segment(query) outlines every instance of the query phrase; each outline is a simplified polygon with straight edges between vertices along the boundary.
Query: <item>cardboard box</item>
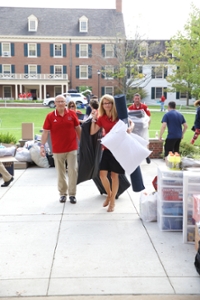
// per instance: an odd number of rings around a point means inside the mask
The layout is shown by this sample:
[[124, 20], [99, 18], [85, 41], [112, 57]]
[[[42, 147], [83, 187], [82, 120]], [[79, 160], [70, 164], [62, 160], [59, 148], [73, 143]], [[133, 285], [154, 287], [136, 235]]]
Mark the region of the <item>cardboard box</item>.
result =
[[14, 163], [14, 169], [24, 169], [28, 168], [28, 162], [24, 162], [16, 161]]
[[199, 243], [200, 239], [200, 232], [199, 234], [197, 223], [195, 226], [195, 248], [198, 252]]
[[[4, 165], [8, 172], [13, 176], [14, 176], [14, 162], [18, 160], [15, 159], [15, 157], [9, 156], [3, 156], [5, 157], [1, 157], [0, 160]], [[2, 177], [1, 173], [0, 176]]]
[[34, 123], [22, 123], [22, 140], [34, 140]]

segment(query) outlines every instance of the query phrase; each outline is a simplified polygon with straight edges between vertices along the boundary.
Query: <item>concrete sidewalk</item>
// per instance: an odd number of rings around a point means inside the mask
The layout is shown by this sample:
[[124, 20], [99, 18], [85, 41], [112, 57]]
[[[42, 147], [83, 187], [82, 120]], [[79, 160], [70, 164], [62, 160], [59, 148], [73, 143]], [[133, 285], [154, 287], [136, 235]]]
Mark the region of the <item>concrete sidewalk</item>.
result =
[[[25, 170], [15, 170], [15, 181], [7, 188], [0, 188], [0, 297], [36, 297], [42, 300], [47, 296], [51, 299], [80, 300], [100, 300], [105, 299], [114, 300], [177, 299], [200, 299], [200, 278], [194, 267], [194, 259], [196, 252], [193, 244], [182, 244], [182, 232], [163, 232], [159, 230], [157, 222], [143, 223], [139, 217], [139, 199], [140, 193], [134, 193], [131, 187], [116, 200], [115, 212], [107, 213], [106, 208], [101, 207], [106, 195], [101, 195], [92, 180], [79, 184], [77, 195], [78, 202], [75, 206], [69, 203], [59, 204], [55, 168], [46, 169], [32, 167]], [[157, 167], [164, 164], [163, 160], [154, 159], [149, 165], [143, 162], [141, 167], [145, 185], [148, 191], [153, 191], [152, 181], [157, 174]]]

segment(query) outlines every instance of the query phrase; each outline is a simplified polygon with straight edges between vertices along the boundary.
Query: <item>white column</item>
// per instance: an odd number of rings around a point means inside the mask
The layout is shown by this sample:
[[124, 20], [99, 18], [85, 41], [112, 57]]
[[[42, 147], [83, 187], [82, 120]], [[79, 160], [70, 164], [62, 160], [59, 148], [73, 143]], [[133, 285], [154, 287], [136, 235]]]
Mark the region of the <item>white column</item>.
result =
[[42, 100], [42, 85], [40, 83], [39, 88], [39, 99]]
[[20, 83], [20, 93], [22, 93], [22, 85]]
[[15, 98], [17, 101], [18, 97], [18, 86], [19, 85], [15, 84]]
[[44, 100], [46, 97], [46, 83], [44, 86]]

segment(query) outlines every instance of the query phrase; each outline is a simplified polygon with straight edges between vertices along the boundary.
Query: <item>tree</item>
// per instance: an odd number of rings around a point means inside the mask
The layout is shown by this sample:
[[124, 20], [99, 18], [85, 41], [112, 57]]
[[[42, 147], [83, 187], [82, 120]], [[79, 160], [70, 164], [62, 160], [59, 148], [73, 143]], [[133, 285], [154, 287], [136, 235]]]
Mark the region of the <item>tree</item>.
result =
[[168, 75], [167, 80], [171, 84], [171, 88], [168, 88], [168, 91], [176, 92], [177, 94], [182, 93], [186, 94], [186, 105], [189, 105], [189, 100], [191, 97], [198, 98], [200, 95], [200, 61], [199, 57], [200, 49], [200, 11], [193, 5], [191, 5], [192, 11], [189, 16], [189, 20], [184, 27], [184, 31], [182, 32], [179, 31], [166, 45], [167, 54], [169, 58], [168, 63], [173, 66], [173, 70], [172, 74]]

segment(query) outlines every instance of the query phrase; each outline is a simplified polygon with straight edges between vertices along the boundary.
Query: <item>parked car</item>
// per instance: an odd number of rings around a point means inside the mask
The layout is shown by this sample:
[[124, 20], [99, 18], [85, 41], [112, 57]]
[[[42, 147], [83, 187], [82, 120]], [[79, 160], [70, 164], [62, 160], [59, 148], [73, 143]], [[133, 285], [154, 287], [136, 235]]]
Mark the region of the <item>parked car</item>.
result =
[[[74, 101], [78, 107], [79, 104], [80, 105], [86, 105], [88, 102], [86, 97], [81, 93], [62, 93], [64, 94], [60, 94], [63, 95], [66, 99], [66, 105], [67, 105], [69, 101]], [[55, 106], [55, 97], [52, 97], [44, 99], [43, 104], [45, 106], [49, 106], [50, 108], [54, 108]]]

